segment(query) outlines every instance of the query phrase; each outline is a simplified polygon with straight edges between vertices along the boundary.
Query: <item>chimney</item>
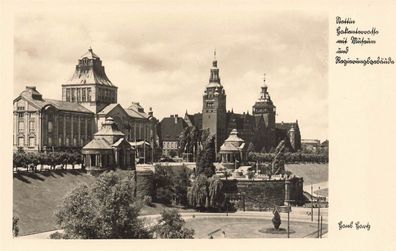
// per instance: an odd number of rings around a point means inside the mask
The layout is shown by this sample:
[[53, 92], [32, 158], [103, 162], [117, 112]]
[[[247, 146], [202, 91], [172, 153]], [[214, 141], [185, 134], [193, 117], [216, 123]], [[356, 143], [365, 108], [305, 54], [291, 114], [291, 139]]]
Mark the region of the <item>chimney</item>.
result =
[[178, 122], [178, 114], [175, 114], [175, 124], [179, 123]]
[[36, 86], [26, 86], [26, 90], [31, 90], [36, 91]]
[[152, 108], [151, 106], [149, 109], [149, 111], [148, 115], [152, 117], [153, 117], [153, 113]]

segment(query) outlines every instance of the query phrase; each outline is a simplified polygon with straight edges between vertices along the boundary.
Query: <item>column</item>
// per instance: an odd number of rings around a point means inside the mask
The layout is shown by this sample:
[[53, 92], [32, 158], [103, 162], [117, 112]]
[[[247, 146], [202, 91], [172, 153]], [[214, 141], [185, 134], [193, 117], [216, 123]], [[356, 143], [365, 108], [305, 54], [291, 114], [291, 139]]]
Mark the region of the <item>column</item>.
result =
[[74, 130], [73, 132], [74, 127], [73, 122], [73, 115], [70, 115], [71, 129], [70, 144], [71, 145], [75, 144], [74, 143]]
[[[66, 114], [63, 114], [63, 137], [62, 142], [65, 147], [66, 145]], [[91, 161], [90, 159], [89, 161]]]
[[[29, 124], [29, 120], [28, 116], [29, 114], [30, 113], [26, 112], [24, 114], [24, 147], [27, 147], [28, 145], [28, 136]], [[27, 110], [27, 106], [25, 106], [26, 108]]]
[[78, 116], [78, 138], [77, 140], [78, 144], [76, 145], [80, 145], [81, 143], [81, 118], [82, 117]]
[[36, 142], [38, 145], [38, 150], [41, 150], [42, 144], [42, 113], [40, 112], [38, 112], [37, 126], [36, 131], [37, 129], [36, 138], [37, 136]]

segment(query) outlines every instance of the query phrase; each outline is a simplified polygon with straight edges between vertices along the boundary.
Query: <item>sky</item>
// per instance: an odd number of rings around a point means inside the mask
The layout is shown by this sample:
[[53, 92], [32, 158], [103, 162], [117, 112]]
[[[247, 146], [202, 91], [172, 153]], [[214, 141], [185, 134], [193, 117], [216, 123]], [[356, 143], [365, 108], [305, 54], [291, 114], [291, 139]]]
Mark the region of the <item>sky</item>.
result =
[[252, 107], [259, 96], [264, 74], [270, 95], [277, 108], [276, 122], [293, 122], [298, 121], [303, 139], [328, 139], [328, 17], [322, 13], [259, 10], [255, 11], [231, 11], [214, 9], [206, 11], [190, 9], [185, 11], [169, 9], [155, 9], [129, 9], [118, 12], [99, 11], [69, 13], [59, 12], [26, 12], [18, 14], [14, 21], [14, 94], [15, 98], [28, 85], [35, 85], [44, 98], [61, 99], [61, 86], [72, 76], [79, 57], [91, 47], [102, 60], [107, 76], [118, 88], [118, 102], [125, 108], [133, 102], [139, 102], [147, 111], [151, 106], [158, 120], [175, 113], [183, 116], [185, 112], [194, 113], [202, 111], [202, 97], [205, 87], [208, 83], [214, 48], [216, 49], [221, 81], [227, 95], [227, 109], [240, 113], [252, 111]]

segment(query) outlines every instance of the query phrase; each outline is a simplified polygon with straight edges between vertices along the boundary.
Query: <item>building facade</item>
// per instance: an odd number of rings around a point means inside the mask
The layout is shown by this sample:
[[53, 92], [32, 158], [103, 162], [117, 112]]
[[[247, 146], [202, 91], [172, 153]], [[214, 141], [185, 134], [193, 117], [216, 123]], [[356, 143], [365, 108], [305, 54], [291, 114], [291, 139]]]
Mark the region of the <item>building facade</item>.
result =
[[135, 169], [135, 156], [134, 149], [125, 138], [125, 134], [120, 131], [117, 125], [111, 117], [108, 117], [102, 125], [101, 129], [96, 133], [91, 141], [82, 148], [83, 160], [85, 166], [88, 171], [97, 170], [113, 170], [118, 168], [123, 169]]
[[[153, 115], [152, 108], [147, 114], [139, 103], [135, 102], [125, 110], [118, 102], [118, 89], [107, 76], [100, 57], [90, 48], [84, 55], [79, 58], [72, 77], [62, 86], [62, 100], [43, 99], [41, 94], [33, 87], [27, 87], [14, 101], [14, 150], [21, 148], [30, 151], [40, 151], [48, 149], [54, 150], [68, 148], [74, 148], [79, 149], [92, 139], [94, 134], [101, 129], [107, 118], [111, 117], [117, 124], [120, 131], [124, 133], [127, 140], [136, 144], [144, 141], [143, 148], [144, 163], [148, 159], [152, 162], [157, 155], [152, 154], [159, 148], [158, 121]], [[155, 149], [146, 155], [146, 145], [150, 145], [148, 150]]]
[[232, 111], [226, 111], [226, 96], [224, 87], [221, 83], [217, 61], [215, 57], [211, 67], [209, 82], [206, 86], [203, 96], [203, 105], [202, 113], [190, 114], [186, 113], [184, 118], [187, 124], [201, 130], [209, 129], [211, 135], [215, 135], [216, 143], [216, 156], [220, 158], [218, 152], [226, 137], [235, 129], [237, 130], [239, 135], [249, 147], [251, 150], [261, 152], [270, 152], [274, 150], [281, 140], [285, 140], [288, 151], [298, 151], [301, 147], [301, 137], [298, 122], [292, 123], [276, 123], [276, 107], [271, 99], [265, 79], [261, 89], [260, 95], [252, 107], [252, 115], [248, 112], [241, 114], [235, 113]]
[[33, 86], [28, 86], [13, 102], [13, 114], [14, 118], [13, 129], [13, 147], [14, 151], [21, 149], [25, 151], [53, 151], [62, 150], [68, 148], [80, 148], [92, 139], [93, 134], [95, 130], [94, 113], [79, 104], [49, 99], [44, 99], [41, 93]]
[[168, 156], [172, 157], [179, 156], [179, 147], [180, 137], [184, 131], [188, 126], [185, 120], [181, 116], [180, 118], [177, 114], [172, 116], [163, 118], [160, 123], [160, 141], [162, 148], [162, 156]]

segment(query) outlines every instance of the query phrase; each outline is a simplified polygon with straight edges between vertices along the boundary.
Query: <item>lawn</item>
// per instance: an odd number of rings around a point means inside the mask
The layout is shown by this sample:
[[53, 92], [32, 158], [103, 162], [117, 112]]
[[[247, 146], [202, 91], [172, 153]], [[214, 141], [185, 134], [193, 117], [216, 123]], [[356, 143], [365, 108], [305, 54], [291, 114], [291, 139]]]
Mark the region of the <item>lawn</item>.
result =
[[66, 194], [79, 184], [91, 184], [96, 178], [86, 174], [78, 170], [69, 170], [65, 171], [59, 170], [51, 171], [36, 173], [20, 173], [14, 175], [13, 184], [13, 214], [20, 219], [18, 224], [20, 229], [20, 235], [23, 235], [53, 230], [56, 229], [56, 219], [54, 212], [57, 206], [63, 199]]
[[307, 163], [305, 164], [289, 164], [285, 165], [285, 169], [290, 171], [297, 176], [305, 178], [304, 179], [304, 185], [314, 184], [328, 181], [329, 169], [329, 168], [328, 164], [315, 164]]
[[[60, 204], [67, 193], [80, 184], [92, 184], [97, 178], [79, 170], [56, 170], [54, 171], [48, 171], [33, 173], [22, 172], [14, 175], [13, 182], [13, 214], [19, 218], [18, 225], [20, 229], [20, 235], [25, 235], [53, 230], [57, 229], [56, 218], [54, 213], [58, 205]], [[154, 202], [152, 206], [143, 206], [140, 215], [147, 215], [160, 214], [166, 206]], [[127, 175], [128, 171], [118, 171], [123, 175]], [[171, 170], [174, 172], [180, 171], [178, 167]], [[138, 191], [141, 184], [142, 183], [138, 182]], [[190, 210], [181, 210], [185, 212]]]
[[[212, 235], [214, 239], [220, 238], [224, 238], [222, 232], [225, 231], [225, 238], [287, 238], [287, 234], [275, 234], [263, 233], [258, 230], [262, 229], [273, 228], [271, 220], [256, 218], [236, 218], [223, 216], [225, 217], [202, 217], [186, 220], [186, 227], [191, 228], [195, 230], [195, 234], [194, 238], [199, 239], [209, 239], [209, 233], [213, 233]], [[295, 222], [291, 220], [290, 225], [290, 232], [291, 230], [290, 238], [301, 238], [309, 236], [317, 230], [317, 224], [308, 222]], [[287, 221], [284, 220], [280, 227], [287, 229]], [[323, 223], [323, 231], [327, 233], [327, 225]]]

